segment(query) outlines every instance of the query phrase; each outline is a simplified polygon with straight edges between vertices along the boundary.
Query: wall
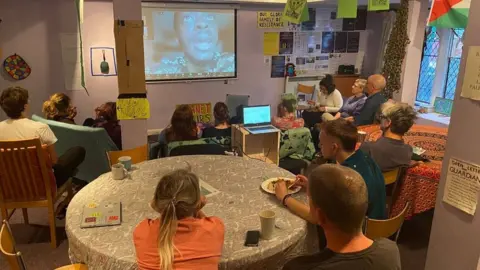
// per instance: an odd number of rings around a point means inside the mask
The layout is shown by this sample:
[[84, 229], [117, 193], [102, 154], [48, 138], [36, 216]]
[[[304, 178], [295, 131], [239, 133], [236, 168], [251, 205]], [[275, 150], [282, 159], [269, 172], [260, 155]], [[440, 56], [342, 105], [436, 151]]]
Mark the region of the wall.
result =
[[473, 117], [480, 115], [480, 102], [460, 97], [465, 71], [465, 62], [469, 46], [480, 46], [480, 36], [477, 32], [480, 27], [480, 17], [475, 17], [475, 11], [480, 10], [480, 1], [471, 1], [469, 22], [465, 32], [463, 52], [457, 84], [457, 89], [454, 101], [442, 174], [437, 193], [437, 198], [425, 270], [449, 270], [453, 269], [466, 270], [479, 269], [477, 265], [480, 253], [480, 223], [479, 212], [473, 217], [441, 201], [445, 187], [445, 181], [449, 159], [453, 157], [476, 164], [480, 164], [480, 145], [477, 140], [480, 133], [480, 127]]
[[[33, 0], [17, 0], [19, 1], [0, 1], [0, 16], [4, 21], [0, 26], [0, 48], [3, 48], [4, 54], [17, 52], [25, 57], [33, 69], [32, 76], [19, 84], [30, 90], [33, 113], [41, 113], [41, 104], [51, 93], [64, 92], [63, 74], [61, 74], [61, 56], [58, 34], [65, 32], [75, 32], [75, 13], [72, 1], [51, 0], [52, 3], [47, 6]], [[250, 104], [277, 104], [284, 87], [284, 78], [270, 78], [270, 67], [263, 62], [263, 31], [256, 28], [256, 12], [262, 10], [281, 10], [281, 6], [243, 5], [238, 13], [237, 35], [238, 49], [238, 79], [232, 80], [230, 85], [220, 81], [185, 83], [153, 84], [146, 85], [151, 106], [151, 117], [147, 122], [148, 128], [162, 128], [167, 124], [176, 104], [185, 103], [210, 102], [225, 101], [225, 94], [234, 94], [251, 95]], [[113, 10], [111, 1], [85, 1], [83, 33], [86, 81], [90, 96], [83, 91], [68, 91], [78, 109], [77, 122], [81, 123], [86, 118], [92, 116], [95, 108], [105, 101], [115, 100], [118, 94], [118, 90], [116, 77], [91, 77], [89, 49], [92, 46], [114, 46], [113, 23]], [[369, 61], [376, 62], [375, 50], [369, 49], [364, 65], [370, 67]], [[369, 31], [368, 44], [377, 42], [375, 36], [379, 29], [373, 28]], [[0, 90], [14, 83], [0, 78]], [[367, 22], [369, 26], [381, 25], [381, 21], [370, 20], [370, 14]], [[22, 17], [15, 15], [22, 11]], [[316, 7], [325, 7], [317, 3]], [[377, 14], [371, 13], [374, 19]], [[24, 21], [23, 16], [30, 19]]]

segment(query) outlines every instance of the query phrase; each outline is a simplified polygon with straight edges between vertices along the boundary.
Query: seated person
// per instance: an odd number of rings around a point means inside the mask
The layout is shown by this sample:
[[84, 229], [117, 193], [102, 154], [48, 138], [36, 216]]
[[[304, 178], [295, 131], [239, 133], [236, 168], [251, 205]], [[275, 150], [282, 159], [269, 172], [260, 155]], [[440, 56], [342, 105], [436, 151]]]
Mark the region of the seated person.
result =
[[278, 113], [277, 111], [278, 116], [274, 117], [272, 123], [273, 125], [283, 131], [286, 130], [298, 128], [304, 128], [304, 120], [301, 118], [296, 119], [295, 112], [296, 111], [295, 104], [295, 100], [282, 100], [282, 103], [278, 105]]
[[104, 128], [108, 134], [119, 150], [122, 150], [122, 146], [121, 127], [117, 118], [116, 107], [116, 102], [108, 102], [103, 104], [99, 107], [95, 109], [96, 119], [89, 118], [85, 120], [83, 125], [93, 127]]
[[387, 101], [381, 92], [385, 88], [386, 84], [386, 80], [381, 74], [376, 74], [369, 77], [367, 81], [367, 92], [368, 96], [362, 109], [357, 116], [351, 116], [346, 118], [348, 121], [353, 122], [356, 126], [369, 125], [373, 124], [375, 121], [375, 117], [377, 113], [380, 109], [381, 105]]
[[57, 121], [69, 124], [75, 124], [74, 118], [77, 113], [76, 107], [72, 106], [70, 98], [66, 95], [62, 93], [57, 93], [51, 96], [50, 96], [49, 100], [45, 101], [43, 105], [43, 109], [42, 110], [46, 119], [51, 120]]
[[[53, 168], [57, 187], [61, 187], [70, 177], [74, 176], [75, 170], [85, 160], [85, 149], [82, 147], [73, 147], [66, 151], [62, 156], [58, 157], [54, 145], [58, 140], [48, 125], [28, 119], [27, 116], [29, 109], [29, 95], [27, 90], [20, 87], [11, 87], [4, 90], [0, 97], [0, 105], [9, 119], [0, 122], [0, 140], [25, 140], [27, 139], [40, 138], [41, 144], [47, 146], [47, 151], [53, 164]], [[84, 186], [87, 183], [77, 183]]]
[[194, 119], [194, 115], [192, 110], [190, 106], [184, 104], [177, 107], [174, 112], [171, 119], [171, 124], [159, 134], [159, 142], [165, 144], [176, 141], [180, 141], [195, 140], [199, 138], [198, 133], [200, 133], [199, 129]]
[[231, 137], [231, 127], [229, 123], [230, 118], [228, 108], [226, 104], [222, 102], [217, 102], [214, 107], [214, 111], [215, 125], [214, 127], [209, 127], [203, 130], [202, 136], [203, 138], [216, 137]]
[[[360, 174], [347, 167], [330, 164], [324, 164], [312, 171], [308, 184], [309, 202], [309, 211], [312, 221], [322, 227], [327, 241], [327, 247], [316, 254], [294, 258], [285, 264], [284, 270], [318, 270], [322, 269], [337, 270], [350, 269], [401, 270], [400, 254], [397, 246], [393, 241], [383, 238], [373, 241], [366, 237], [362, 232], [365, 215], [369, 204], [366, 185]], [[286, 202], [294, 199], [286, 197]]]
[[316, 105], [313, 109], [303, 111], [302, 117], [304, 120], [307, 127], [311, 128], [316, 124], [321, 122], [323, 113], [336, 113], [340, 110], [343, 105], [343, 99], [341, 94], [335, 87], [334, 81], [332, 75], [327, 75], [319, 82], [320, 88], [318, 92], [316, 101], [307, 101], [311, 105]]
[[364, 89], [366, 85], [367, 80], [363, 79], [357, 79], [352, 87], [352, 92], [353, 96], [349, 97], [344, 103], [342, 107], [338, 113], [334, 116], [331, 114], [322, 114], [322, 121], [328, 121], [340, 118], [340, 117], [345, 118], [358, 115], [363, 107], [367, 98], [364, 93]]
[[222, 252], [225, 228], [221, 219], [217, 217], [207, 217], [201, 210], [206, 202], [205, 197], [201, 196], [198, 176], [185, 170], [177, 170], [162, 177], [158, 183], [150, 206], [161, 215], [156, 219], [146, 219], [138, 224], [133, 233], [133, 237], [136, 253], [137, 263], [140, 270], [167, 269], [217, 269]]
[[[366, 154], [360, 150], [355, 151], [357, 140], [357, 128], [351, 123], [342, 118], [322, 123], [320, 135], [320, 146], [321, 152], [324, 158], [330, 160], [334, 160], [339, 164], [350, 168], [356, 171], [361, 175], [365, 182], [368, 190], [368, 209], [367, 214], [369, 218], [378, 219], [386, 219], [386, 190], [383, 175], [377, 164]], [[299, 216], [310, 222], [314, 223], [311, 218], [308, 206], [290, 197], [285, 203], [286, 207]], [[286, 194], [286, 189], [283, 189], [282, 185], [276, 185], [276, 195], [280, 202], [284, 200]], [[307, 178], [304, 176], [297, 176], [297, 181], [299, 185], [306, 186]]]
[[380, 116], [380, 126], [383, 132], [383, 136], [374, 142], [363, 142], [360, 148], [364, 152], [370, 155], [384, 172], [393, 170], [398, 167], [403, 166], [409, 166], [411, 163], [411, 159], [413, 154], [413, 150], [411, 146], [404, 143], [403, 137], [413, 125], [416, 119], [416, 113], [412, 106], [405, 103], [393, 103], [387, 102], [382, 107], [382, 112]]

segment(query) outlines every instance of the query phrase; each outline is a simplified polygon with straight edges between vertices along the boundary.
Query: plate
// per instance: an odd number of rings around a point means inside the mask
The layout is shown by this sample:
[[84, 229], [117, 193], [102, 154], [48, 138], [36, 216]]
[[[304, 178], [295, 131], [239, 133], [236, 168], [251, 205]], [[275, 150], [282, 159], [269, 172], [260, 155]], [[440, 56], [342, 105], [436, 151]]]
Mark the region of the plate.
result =
[[[275, 192], [274, 190], [270, 190], [268, 187], [271, 182], [276, 181], [280, 179], [288, 180], [291, 181], [295, 181], [295, 179], [290, 178], [276, 177], [275, 178], [271, 178], [266, 180], [263, 182], [262, 182], [261, 186], [264, 191], [271, 194], [275, 194]], [[301, 189], [300, 185], [291, 189], [289, 189], [289, 194], [293, 194], [299, 192]]]
[[421, 155], [425, 153], [426, 151], [426, 150], [419, 147], [414, 146], [413, 148], [413, 152], [418, 155]]

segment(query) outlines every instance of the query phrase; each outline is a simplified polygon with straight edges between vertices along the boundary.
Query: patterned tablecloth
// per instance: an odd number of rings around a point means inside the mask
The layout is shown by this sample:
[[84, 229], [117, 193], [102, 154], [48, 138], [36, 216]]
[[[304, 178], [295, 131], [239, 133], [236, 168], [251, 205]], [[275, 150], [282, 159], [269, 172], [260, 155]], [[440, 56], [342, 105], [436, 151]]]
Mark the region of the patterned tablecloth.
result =
[[[157, 183], [161, 176], [175, 169], [186, 168], [188, 163], [199, 178], [221, 192], [207, 198], [208, 202], [203, 211], [208, 215], [214, 215], [223, 219], [226, 229], [223, 253], [219, 269], [280, 269], [285, 262], [293, 257], [316, 249], [304, 239], [317, 239], [312, 230], [307, 228], [306, 222], [292, 214], [271, 195], [261, 191], [260, 184], [265, 179], [278, 176], [293, 177], [290, 173], [276, 166], [259, 161], [227, 156], [184, 156], [180, 157], [158, 159], [138, 164], [127, 180], [113, 180], [110, 173], [104, 174], [81, 190], [73, 199], [68, 208], [66, 219], [66, 229], [69, 240], [69, 253], [71, 261], [85, 263], [90, 270], [137, 269], [132, 233], [136, 225], [145, 218], [155, 218], [159, 216], [147, 205], [152, 198]], [[121, 200], [123, 221], [120, 226], [80, 229], [83, 207], [90, 202], [103, 202]], [[258, 247], [244, 247], [245, 234], [249, 230], [259, 230], [260, 224], [258, 213], [266, 209], [274, 210], [277, 215], [277, 228], [273, 239], [269, 241], [261, 241]], [[302, 191], [294, 196], [306, 202], [306, 194]]]
[[[444, 128], [440, 128], [429, 126], [414, 125], [404, 137], [406, 143], [411, 145], [423, 148], [426, 152], [422, 156], [432, 161], [412, 168], [408, 169], [403, 183], [400, 187], [399, 196], [392, 207], [391, 216], [398, 215], [404, 207], [407, 202], [410, 201], [410, 207], [407, 213], [407, 218], [411, 218], [413, 215], [421, 213], [435, 207], [436, 197], [439, 182], [441, 174], [441, 168], [445, 150], [448, 130]], [[363, 126], [358, 129], [367, 132], [367, 141], [374, 141], [383, 135], [378, 125], [371, 126]]]

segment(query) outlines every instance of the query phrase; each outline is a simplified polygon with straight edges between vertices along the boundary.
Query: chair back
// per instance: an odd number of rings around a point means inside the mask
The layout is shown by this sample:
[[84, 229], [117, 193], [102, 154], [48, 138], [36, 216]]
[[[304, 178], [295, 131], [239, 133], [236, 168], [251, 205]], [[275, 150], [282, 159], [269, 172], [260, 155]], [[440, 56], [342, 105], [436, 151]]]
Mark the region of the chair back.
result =
[[[47, 168], [45, 153], [41, 146], [40, 139], [36, 139], [13, 141], [0, 141], [0, 205], [4, 205], [10, 203], [39, 201], [50, 200], [56, 195], [56, 188], [55, 181], [52, 175], [52, 170]], [[52, 192], [45, 192], [48, 190]]]
[[311, 100], [313, 99], [316, 87], [315, 85], [309, 86], [298, 83], [296, 88], [296, 92], [297, 100], [300, 95], [306, 96], [305, 97], [305, 101]]
[[173, 148], [170, 152], [170, 156], [196, 155], [225, 155], [225, 148], [220, 145], [216, 144], [194, 144], [190, 145], [184, 145]]
[[404, 208], [399, 215], [389, 219], [385, 220], [379, 220], [366, 218], [365, 233], [367, 237], [373, 240], [380, 238], [386, 238], [390, 237], [396, 233], [395, 241], [397, 241], [402, 226], [404, 221], [406, 212], [409, 206], [409, 203], [407, 203]]
[[148, 146], [144, 145], [139, 147], [132, 149], [116, 151], [108, 151], [107, 154], [110, 166], [114, 164], [118, 163], [118, 159], [123, 156], [130, 156], [132, 160], [132, 164], [135, 164], [148, 160]]
[[25, 270], [26, 268], [21, 253], [16, 250], [16, 246], [11, 229], [7, 220], [3, 220], [3, 222], [0, 231], [0, 250], [2, 253], [8, 264], [12, 270]]
[[316, 151], [313, 143], [311, 133], [309, 129], [305, 128], [297, 128], [284, 131], [281, 131], [280, 140], [279, 159], [287, 158], [288, 157], [294, 159], [301, 159], [311, 161], [313, 158]]

